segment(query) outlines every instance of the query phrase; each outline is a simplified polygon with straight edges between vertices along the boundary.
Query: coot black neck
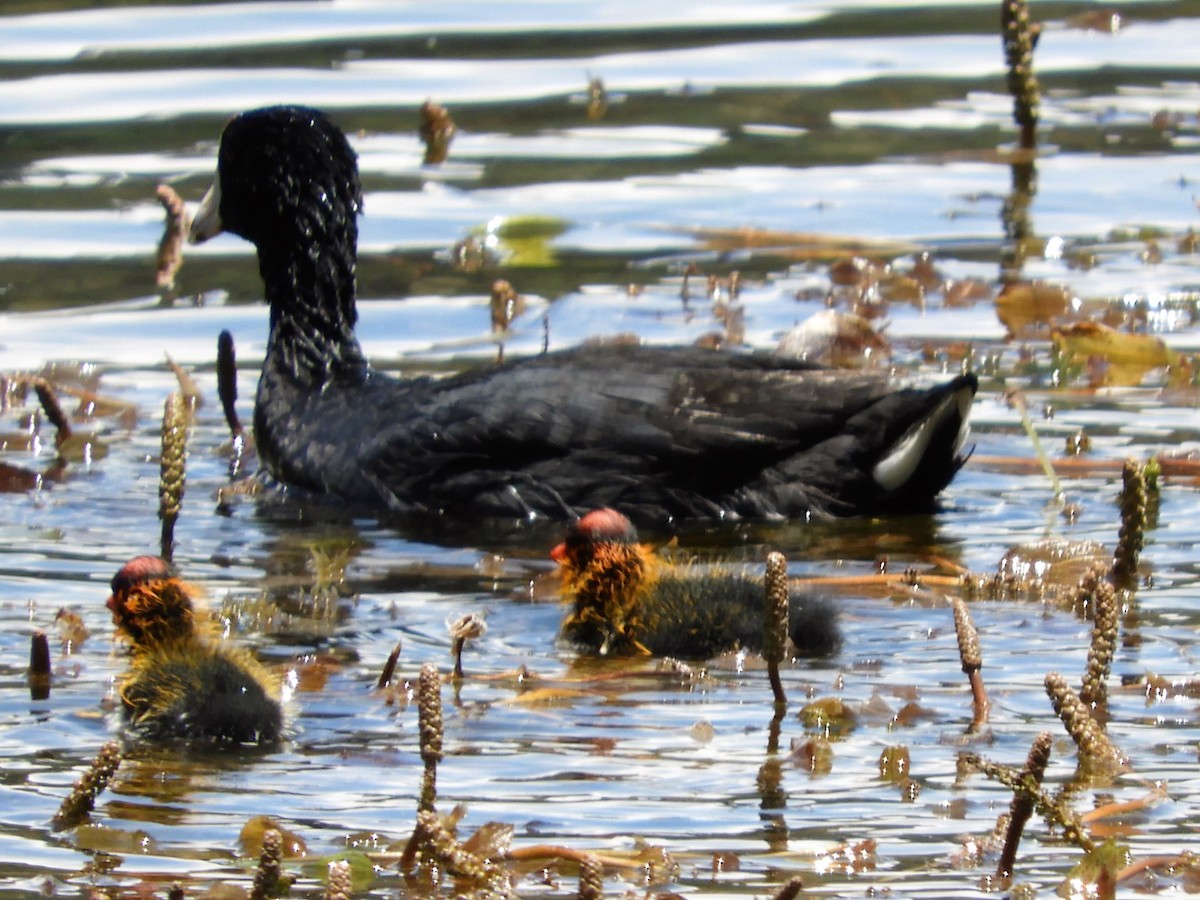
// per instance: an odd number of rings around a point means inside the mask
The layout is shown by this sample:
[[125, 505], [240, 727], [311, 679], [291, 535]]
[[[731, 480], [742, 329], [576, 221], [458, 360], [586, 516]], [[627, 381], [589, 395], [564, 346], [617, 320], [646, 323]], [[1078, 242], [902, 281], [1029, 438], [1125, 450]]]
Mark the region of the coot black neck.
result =
[[354, 332], [357, 316], [355, 304], [356, 276], [355, 235], [342, 233], [335, 242], [310, 239], [302, 243], [284, 240], [260, 243], [259, 263], [271, 312], [268, 358], [306, 388], [318, 388], [337, 378], [359, 380], [365, 375], [366, 362]]

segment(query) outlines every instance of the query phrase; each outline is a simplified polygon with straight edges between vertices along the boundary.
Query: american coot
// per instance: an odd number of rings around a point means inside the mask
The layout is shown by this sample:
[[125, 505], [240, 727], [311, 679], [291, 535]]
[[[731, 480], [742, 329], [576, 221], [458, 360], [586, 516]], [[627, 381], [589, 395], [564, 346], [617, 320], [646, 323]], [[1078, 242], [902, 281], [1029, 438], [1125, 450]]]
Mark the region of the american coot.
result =
[[[638, 542], [636, 531], [627, 517], [610, 508], [591, 511], [569, 526], [564, 540], [550, 554], [560, 565], [563, 593], [574, 605], [563, 626], [563, 635], [571, 642], [596, 652], [618, 655], [640, 653], [689, 659], [706, 659], [740, 648], [759, 652], [763, 647], [764, 581], [736, 568], [672, 563]], [[842, 644], [836, 608], [829, 599], [793, 593], [789, 597], [789, 632], [795, 656], [827, 656]]]
[[355, 155], [342, 131], [319, 111], [294, 106], [247, 111], [228, 122], [220, 141], [217, 179], [194, 217], [191, 238], [196, 243], [226, 230], [255, 243], [270, 310], [270, 335], [256, 399], [254, 430], [258, 452], [268, 472], [285, 485], [397, 512], [445, 514], [462, 518], [502, 517], [571, 519], [592, 508], [613, 506], [644, 525], [691, 518], [783, 518], [818, 512], [839, 515], [928, 507], [962, 464], [961, 447], [977, 379], [965, 374], [931, 389], [894, 390], [879, 375], [830, 371], [769, 356], [688, 348], [625, 346], [584, 347], [470, 370], [452, 377], [398, 380], [371, 370], [355, 336], [356, 220], [363, 206]]
[[130, 642], [130, 669], [122, 679], [119, 691], [126, 718], [137, 734], [154, 741], [175, 740], [224, 744], [270, 744], [280, 739], [284, 723], [276, 681], [247, 652], [226, 645], [207, 633], [211, 628], [198, 615], [189, 586], [177, 578], [163, 558], [146, 556], [130, 559], [112, 579], [112, 593], [107, 602], [118, 635]]

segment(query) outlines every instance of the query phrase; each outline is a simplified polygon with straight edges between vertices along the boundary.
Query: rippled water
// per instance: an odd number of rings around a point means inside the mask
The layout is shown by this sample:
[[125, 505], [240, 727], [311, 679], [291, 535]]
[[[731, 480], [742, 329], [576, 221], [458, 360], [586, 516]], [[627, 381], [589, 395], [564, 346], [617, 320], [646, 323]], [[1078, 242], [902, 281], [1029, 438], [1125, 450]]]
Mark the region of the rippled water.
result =
[[[963, 862], [965, 841], [987, 837], [1010, 797], [997, 783], [955, 774], [965, 749], [1018, 765], [1039, 731], [1056, 735], [1048, 780], [1056, 789], [1074, 779], [1075, 754], [1041, 687], [1046, 672], [1082, 673], [1090, 626], [1071, 612], [1034, 602], [973, 603], [993, 705], [989, 727], [968, 737], [972, 708], [946, 599], [929, 592], [842, 590], [846, 645], [833, 660], [789, 668], [779, 754], [770, 750], [771, 693], [761, 670], [714, 663], [699, 680], [648, 662], [596, 665], [555, 640], [562, 609], [545, 598], [555, 528], [417, 533], [272, 496], [216, 501], [228, 481], [228, 435], [215, 395], [215, 335], [228, 328], [237, 341], [242, 420], [247, 420], [267, 324], [251, 248], [228, 236], [187, 251], [174, 297], [156, 294], [152, 260], [164, 220], [153, 190], [165, 181], [194, 203], [211, 180], [218, 133], [229, 114], [260, 103], [301, 102], [329, 109], [352, 136], [364, 171], [360, 339], [378, 366], [406, 370], [473, 363], [495, 356], [487, 299], [493, 278], [507, 277], [529, 302], [504, 344], [509, 355], [625, 332], [663, 343], [726, 332], [727, 286], [710, 295], [706, 278], [739, 272], [744, 344], [770, 349], [790, 327], [854, 292], [832, 287], [830, 264], [857, 251], [911, 272], [915, 252], [929, 252], [942, 278], [922, 294], [891, 281], [866, 306], [886, 320], [894, 367], [916, 381], [959, 369], [968, 351], [984, 381], [974, 412], [976, 452], [932, 516], [684, 531], [683, 549], [758, 563], [770, 548], [785, 549], [794, 575], [855, 575], [944, 561], [991, 573], [1010, 546], [1053, 537], [1115, 545], [1119, 461], [1200, 446], [1195, 376], [1150, 369], [1130, 386], [1104, 386], [1102, 364], [1059, 366], [1039, 325], [1012, 336], [996, 310], [1008, 227], [1028, 230], [1021, 275], [1065, 286], [1082, 313], [1156, 334], [1186, 357], [1198, 351], [1199, 256], [1183, 239], [1195, 222], [1200, 146], [1200, 18], [1187, 2], [1125, 3], [1119, 24], [1092, 4], [1034, 4], [1043, 102], [1036, 189], [1024, 224], [1005, 213], [1015, 177], [1002, 152], [1014, 139], [994, 3], [430, 3], [358, 2], [77, 7], [75, 3], [6, 3], [0, 23], [0, 373], [48, 372], [64, 392], [78, 384], [114, 403], [80, 404], [74, 426], [97, 437], [95, 458], [54, 466], [53, 429], [19, 404], [4, 414], [2, 462], [45, 478], [0, 496], [0, 894], [132, 895], [251, 881], [239, 833], [251, 815], [269, 815], [302, 837], [312, 859], [354, 848], [379, 851], [411, 834], [420, 779], [415, 706], [372, 689], [396, 642], [406, 676], [428, 660], [450, 669], [446, 620], [485, 610], [490, 630], [466, 651], [463, 686], [445, 690], [447, 755], [439, 771], [439, 807], [467, 804], [460, 834], [493, 820], [514, 825], [515, 843], [617, 852], [652, 844], [679, 864], [646, 884], [635, 870], [610, 870], [606, 888], [767, 896], [797, 872], [811, 894], [959, 896], [979, 890], [997, 855]], [[175, 560], [245, 643], [300, 684], [289, 708], [294, 736], [279, 752], [241, 758], [134, 749], [85, 828], [55, 834], [48, 823], [71, 784], [117, 727], [107, 712], [122, 661], [111, 649], [106, 582], [128, 557], [156, 550], [161, 404], [178, 385], [166, 356], [189, 371], [206, 399], [193, 430]], [[1195, 468], [1167, 476], [1142, 566], [1151, 577], [1126, 615], [1113, 673], [1110, 732], [1134, 768], [1110, 786], [1080, 786], [1074, 805], [1136, 800], [1166, 782], [1158, 802], [1090, 827], [1117, 836], [1137, 860], [1195, 850], [1200, 742], [1193, 688], [1146, 697], [1146, 672], [1180, 684], [1196, 677], [1197, 512]], [[1063, 467], [1074, 517], [1062, 516], [1006, 392], [1021, 389], [1052, 457], [1082, 428], [1092, 439], [1087, 468]], [[856, 711], [855, 725], [833, 739], [830, 772], [810, 775], [791, 747], [815, 736], [796, 716], [807, 698], [840, 697]], [[57, 641], [51, 699], [28, 700], [28, 640], [63, 608], [79, 612], [91, 637], [66, 649]], [[1051, 893], [1080, 856], [1035, 816], [1018, 855], [1017, 880]], [[459, 127], [446, 165], [423, 167], [416, 111], [429, 98], [448, 105]], [[916, 792], [879, 778], [880, 752], [907, 745]], [[1166, 874], [1123, 881], [1122, 895], [1196, 884]], [[401, 876], [382, 865], [361, 893], [404, 894]], [[523, 880], [521, 892], [573, 893], [572, 875]], [[298, 895], [316, 895], [323, 867], [292, 863]], [[588, 79], [602, 78], [609, 104], [602, 118], [587, 117]], [[454, 248], [472, 235], [483, 250], [479, 267], [460, 265]], [[876, 845], [853, 867], [836, 852], [869, 839]], [[978, 299], [960, 302], [953, 283], [976, 283]]]

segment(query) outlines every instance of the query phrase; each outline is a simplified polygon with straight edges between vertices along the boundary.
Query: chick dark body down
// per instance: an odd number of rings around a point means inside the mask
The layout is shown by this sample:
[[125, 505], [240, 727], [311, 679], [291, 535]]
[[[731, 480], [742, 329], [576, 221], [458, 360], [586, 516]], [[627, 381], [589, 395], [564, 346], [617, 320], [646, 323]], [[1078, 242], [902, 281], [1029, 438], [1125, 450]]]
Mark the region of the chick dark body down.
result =
[[[572, 643], [594, 652], [617, 655], [639, 653], [697, 660], [710, 658], [739, 649], [760, 652], [763, 645], [764, 581], [738, 569], [671, 563], [637, 540], [636, 530], [625, 516], [611, 509], [594, 510], [569, 527], [566, 539], [551, 554], [560, 563], [564, 594], [574, 607], [563, 623], [563, 636]], [[789, 597], [789, 632], [792, 656], [829, 656], [841, 646], [841, 635], [836, 606], [827, 598], [792, 593]]]
[[302, 107], [273, 107], [237, 115], [221, 136], [217, 180], [195, 216], [191, 238], [199, 242], [225, 229], [255, 243], [270, 310], [270, 333], [254, 411], [254, 440], [264, 468], [279, 482], [310, 493], [399, 514], [570, 520], [592, 508], [615, 506], [643, 525], [687, 519], [778, 518], [820, 513], [844, 515], [929, 507], [958, 470], [976, 378], [965, 374], [930, 388], [897, 390], [880, 374], [831, 371], [765, 354], [722, 352], [687, 347], [589, 346], [475, 368], [447, 378], [396, 379], [370, 369], [356, 336], [357, 219], [363, 205], [355, 155], [341, 130], [320, 112]]
[[125, 565], [114, 578], [108, 603], [118, 634], [130, 643], [130, 667], [120, 681], [119, 693], [126, 722], [139, 737], [156, 742], [182, 741], [221, 744], [272, 744], [282, 737], [284, 721], [276, 682], [249, 653], [220, 642], [197, 612], [190, 588], [176, 577], [164, 561], [156, 557], [137, 557]]

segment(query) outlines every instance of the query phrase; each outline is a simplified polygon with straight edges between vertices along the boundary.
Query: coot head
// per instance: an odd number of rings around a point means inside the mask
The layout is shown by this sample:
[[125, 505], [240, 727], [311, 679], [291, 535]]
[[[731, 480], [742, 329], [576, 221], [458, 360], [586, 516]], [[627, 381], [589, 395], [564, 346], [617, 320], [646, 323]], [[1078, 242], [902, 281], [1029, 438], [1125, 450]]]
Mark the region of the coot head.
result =
[[363, 205], [356, 156], [340, 128], [318, 110], [296, 106], [279, 106], [253, 110], [234, 117], [225, 128], [220, 141], [217, 177], [193, 219], [190, 240], [197, 244], [223, 231], [239, 235], [262, 249], [272, 247], [319, 247], [329, 242], [354, 246], [357, 238], [356, 219]]
[[124, 634], [136, 648], [144, 649], [152, 645], [174, 640], [187, 639], [195, 633], [196, 617], [190, 589], [174, 573], [165, 560], [151, 556], [140, 556], [128, 561], [112, 579], [112, 593], [106, 603], [118, 631]]
[[585, 568], [593, 556], [597, 547], [606, 544], [633, 544], [637, 542], [638, 536], [636, 529], [625, 515], [611, 508], [601, 508], [589, 512], [568, 526], [563, 541], [552, 549], [550, 558], [575, 570]]

